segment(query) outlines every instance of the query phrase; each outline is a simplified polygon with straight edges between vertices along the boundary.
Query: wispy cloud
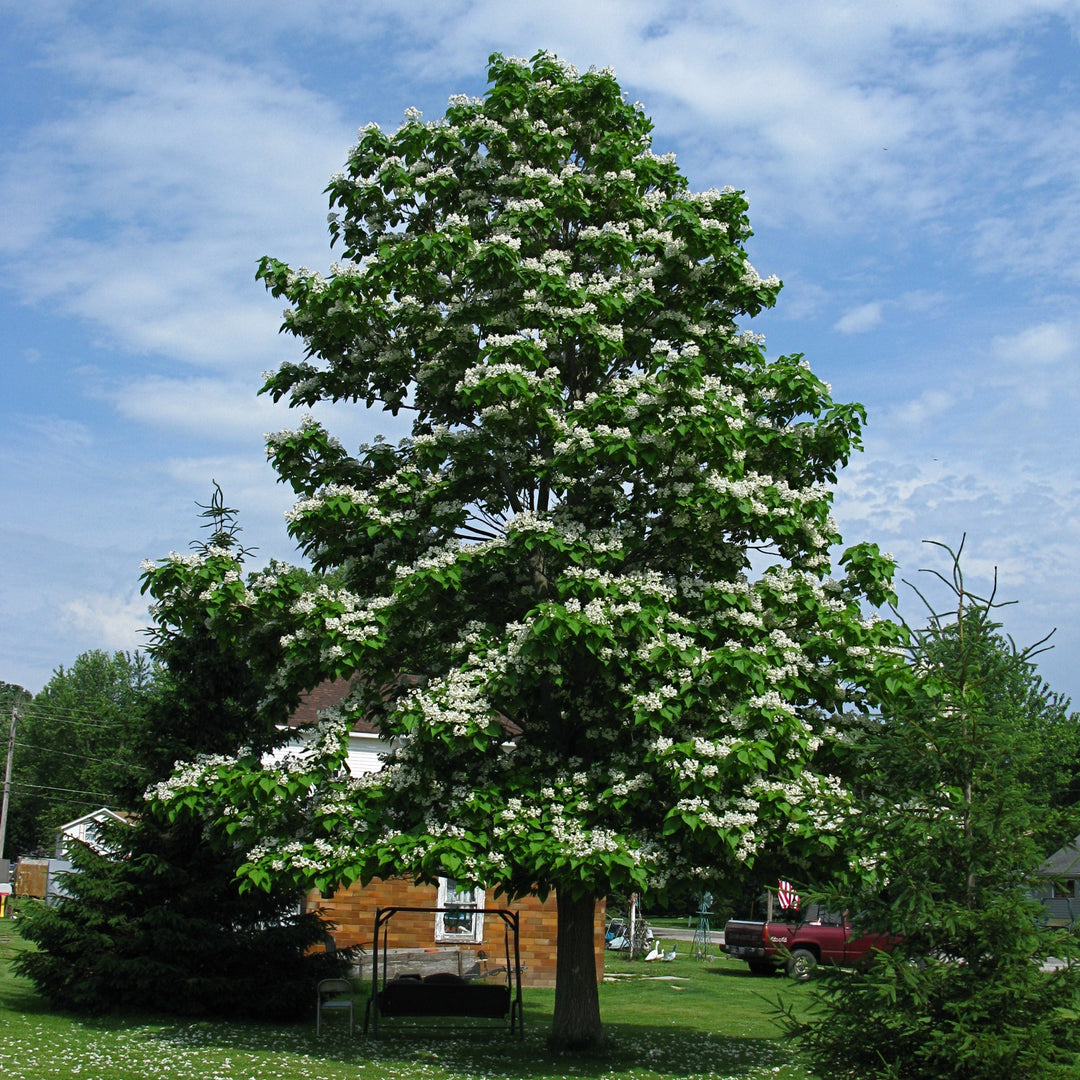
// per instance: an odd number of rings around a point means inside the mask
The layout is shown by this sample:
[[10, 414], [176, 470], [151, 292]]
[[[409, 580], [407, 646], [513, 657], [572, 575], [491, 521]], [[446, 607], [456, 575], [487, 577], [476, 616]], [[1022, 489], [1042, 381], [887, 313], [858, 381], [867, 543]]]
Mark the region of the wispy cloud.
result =
[[0, 255], [19, 272], [9, 279], [25, 303], [47, 303], [96, 325], [122, 348], [217, 366], [252, 362], [276, 330], [277, 312], [264, 302], [253, 278], [257, 258], [275, 247], [300, 258], [315, 252], [326, 213], [321, 187], [343, 156], [350, 135], [334, 104], [296, 83], [195, 52], [161, 48], [134, 55], [84, 33], [66, 36], [51, 49], [50, 62], [58, 77], [75, 89], [65, 114], [45, 121], [5, 154], [0, 190], [13, 224], [0, 243]]
[[1060, 322], [1052, 322], [1026, 328], [1014, 334], [995, 336], [992, 342], [993, 354], [1002, 363], [1022, 369], [1045, 367], [1080, 357], [1080, 332], [1076, 326]]
[[173, 431], [182, 436], [195, 436], [221, 443], [232, 441], [261, 444], [261, 435], [281, 422], [283, 411], [266, 398], [255, 395], [257, 387], [248, 383], [203, 377], [177, 378], [152, 376], [126, 382], [108, 394], [120, 414], [144, 426]]
[[834, 323], [834, 329], [843, 334], [855, 334], [864, 333], [878, 326], [882, 319], [882, 303], [878, 301], [871, 301], [848, 310]]
[[993, 386], [1003, 389], [1017, 405], [1029, 410], [1035, 410], [1044, 417], [1048, 411], [1059, 412], [1066, 410], [1074, 413], [1080, 393], [1080, 324], [1072, 321], [1043, 322], [1023, 329], [1011, 335], [996, 336], [991, 343], [991, 353], [996, 363], [989, 380]]
[[896, 423], [908, 429], [919, 428], [933, 420], [937, 420], [953, 406], [955, 399], [951, 393], [940, 389], [926, 389], [917, 398], [903, 403], [894, 410], [892, 418]]
[[68, 600], [62, 607], [62, 619], [81, 635], [87, 635], [100, 642], [100, 647], [109, 650], [132, 650], [145, 647], [147, 640], [143, 632], [150, 623], [147, 598], [139, 595], [137, 589], [122, 595], [91, 593]]

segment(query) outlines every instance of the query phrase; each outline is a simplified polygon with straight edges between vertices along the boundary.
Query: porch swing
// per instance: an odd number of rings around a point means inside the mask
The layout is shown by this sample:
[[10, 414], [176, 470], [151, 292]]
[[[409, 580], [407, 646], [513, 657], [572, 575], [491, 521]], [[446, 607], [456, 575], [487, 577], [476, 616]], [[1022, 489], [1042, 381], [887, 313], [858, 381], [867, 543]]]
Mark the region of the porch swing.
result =
[[[427, 975], [400, 973], [388, 979], [388, 927], [394, 916], [404, 913], [460, 916], [463, 907], [424, 907], [392, 906], [378, 908], [375, 913], [371, 967], [373, 988], [365, 1011], [364, 1032], [378, 1038], [380, 1020], [394, 1018], [397, 1029], [396, 1018], [448, 1018], [500, 1020], [509, 1025], [509, 1032], [523, 1038], [520, 950], [520, 917], [518, 912], [504, 908], [468, 908], [469, 913], [496, 916], [503, 922], [505, 965], [494, 969], [486, 967], [486, 959], [478, 959], [473, 969], [465, 972], [435, 972]], [[400, 1027], [429, 1030], [436, 1025], [405, 1024]], [[467, 1025], [438, 1025], [442, 1027], [482, 1027], [471, 1023]], [[505, 976], [497, 982], [486, 981], [497, 976]]]

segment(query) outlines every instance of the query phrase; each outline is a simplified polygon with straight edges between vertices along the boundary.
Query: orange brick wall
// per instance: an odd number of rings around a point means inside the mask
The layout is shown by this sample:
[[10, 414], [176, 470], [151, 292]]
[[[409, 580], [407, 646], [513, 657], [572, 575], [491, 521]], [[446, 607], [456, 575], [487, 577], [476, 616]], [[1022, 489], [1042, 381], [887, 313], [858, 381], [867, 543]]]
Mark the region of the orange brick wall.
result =
[[[363, 887], [356, 885], [327, 897], [315, 892], [308, 895], [308, 909], [320, 909], [333, 925], [332, 935], [340, 948], [361, 944], [370, 957], [376, 908], [382, 907], [437, 907], [437, 887], [416, 885], [409, 879], [395, 878], [374, 881]], [[486, 901], [488, 907], [505, 906], [519, 913], [520, 936], [519, 945], [523, 986], [550, 987], [555, 986], [557, 925], [556, 901], [553, 894], [543, 903], [533, 896], [507, 905], [489, 895]], [[435, 948], [435, 914], [403, 912], [394, 916], [388, 925], [387, 948]], [[484, 950], [493, 964], [501, 964], [505, 958], [504, 923], [497, 916], [486, 915], [483, 923], [484, 939], [482, 943], [462, 943], [459, 947], [464, 951]], [[596, 908], [594, 937], [598, 980], [603, 976], [606, 905], [601, 899]], [[511, 962], [514, 943], [510, 940]]]

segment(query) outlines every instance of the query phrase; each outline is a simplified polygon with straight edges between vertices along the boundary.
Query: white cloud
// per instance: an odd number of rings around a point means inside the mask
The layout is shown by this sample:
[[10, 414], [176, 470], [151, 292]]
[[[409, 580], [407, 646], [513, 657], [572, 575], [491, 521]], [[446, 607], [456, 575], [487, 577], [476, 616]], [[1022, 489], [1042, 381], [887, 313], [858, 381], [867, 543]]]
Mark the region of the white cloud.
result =
[[1080, 581], [1071, 569], [1080, 540], [1080, 517], [1075, 510], [1080, 496], [1080, 481], [1052, 485], [1027, 477], [1019, 470], [1004, 472], [972, 462], [909, 461], [861, 461], [842, 473], [836, 500], [836, 515], [846, 540], [869, 537], [897, 555], [905, 577], [911, 578], [922, 566], [937, 565], [935, 554], [919, 541], [933, 538], [956, 548], [967, 534], [965, 564], [970, 570], [973, 589], [989, 589], [995, 565], [1006, 588], [1001, 598], [1022, 601], [1046, 611], [1066, 611], [1072, 634], [1080, 632], [1080, 619], [1072, 614], [1080, 601]]
[[835, 323], [833, 328], [843, 334], [853, 334], [864, 333], [876, 327], [882, 320], [882, 304], [879, 300], [860, 305], [845, 312]]
[[45, 121], [7, 152], [0, 188], [12, 225], [0, 247], [12, 272], [8, 280], [26, 303], [48, 303], [97, 325], [126, 349], [163, 354], [202, 364], [249, 363], [268, 346], [278, 322], [276, 305], [265, 303], [253, 273], [261, 254], [304, 255], [325, 249], [325, 181], [343, 158], [351, 131], [332, 103], [290, 81], [194, 52], [156, 49], [135, 55], [75, 32], [55, 45], [51, 61], [60, 76], [81, 87], [65, 114]]
[[[177, 456], [162, 463], [161, 470], [170, 483], [187, 494], [188, 521], [177, 520], [178, 530], [168, 542], [172, 548], [194, 538], [199, 530], [195, 519], [196, 503], [207, 504], [211, 493], [211, 480], [216, 480], [221, 487], [226, 504], [238, 510], [243, 543], [260, 547], [260, 563], [271, 554], [281, 558], [293, 558], [292, 545], [284, 531], [284, 515], [293, 502], [292, 491], [285, 486], [273, 482], [275, 478], [268, 463], [257, 453], [232, 454], [215, 453], [198, 456]], [[164, 552], [146, 553], [155, 557]]]
[[120, 414], [142, 425], [221, 442], [234, 441], [261, 442], [261, 435], [280, 421], [281, 410], [265, 397], [258, 396], [253, 385], [203, 377], [187, 379], [152, 376], [127, 382], [109, 395]]
[[1024, 369], [1051, 366], [1077, 357], [1080, 353], [1080, 334], [1074, 326], [1060, 322], [1046, 322], [1017, 332], [1011, 335], [993, 337], [992, 348], [995, 358], [1004, 364]]
[[940, 291], [924, 289], [915, 289], [905, 293], [900, 297], [899, 304], [905, 311], [921, 314], [939, 311], [946, 305], [948, 298], [946, 294]]
[[991, 386], [1003, 389], [1013, 406], [1036, 411], [1044, 419], [1049, 411], [1060, 414], [1073, 413], [1080, 393], [1080, 376], [1076, 362], [1080, 357], [1080, 325], [1070, 322], [1057, 321], [1041, 323], [1021, 330], [1011, 335], [995, 337], [991, 344], [991, 351], [996, 364], [989, 380]]
[[147, 598], [140, 595], [136, 591], [123, 595], [89, 593], [73, 599], [63, 604], [61, 618], [72, 630], [99, 643], [98, 647], [112, 651], [145, 648], [147, 638], [141, 633], [150, 623]]
[[56, 416], [31, 414], [22, 418], [20, 424], [32, 441], [25, 444], [26, 448], [39, 452], [43, 447], [47, 450], [61, 451], [67, 454], [82, 455], [95, 443], [95, 434], [87, 424], [81, 421]]
[[923, 391], [917, 398], [904, 403], [890, 412], [890, 421], [908, 429], [921, 427], [927, 423], [938, 419], [954, 405], [955, 397], [947, 391], [932, 388]]
[[783, 277], [784, 284], [778, 309], [779, 318], [797, 321], [813, 318], [827, 303], [830, 296], [824, 287], [808, 278], [805, 274], [800, 273]]

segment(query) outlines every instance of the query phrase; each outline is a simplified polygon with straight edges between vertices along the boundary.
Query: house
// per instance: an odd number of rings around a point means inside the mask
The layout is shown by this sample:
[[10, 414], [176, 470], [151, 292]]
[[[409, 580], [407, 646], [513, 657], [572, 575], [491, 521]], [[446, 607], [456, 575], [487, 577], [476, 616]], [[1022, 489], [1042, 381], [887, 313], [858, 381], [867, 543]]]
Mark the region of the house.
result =
[[[505, 928], [501, 918], [483, 915], [476, 909], [504, 906], [504, 900], [489, 897], [483, 889], [462, 885], [450, 878], [441, 878], [437, 885], [416, 885], [410, 877], [371, 881], [367, 886], [356, 885], [327, 894], [309, 893], [306, 900], [307, 910], [319, 909], [333, 925], [331, 935], [339, 949], [360, 946], [370, 952], [376, 909], [391, 907], [450, 908], [449, 912], [403, 912], [388, 923], [386, 944], [389, 949], [443, 953], [452, 950], [462, 971], [486, 962], [501, 963], [505, 953]], [[520, 953], [523, 986], [548, 987], [555, 986], [557, 926], [556, 900], [552, 893], [544, 903], [535, 897], [527, 897], [508, 905], [518, 912], [520, 921]], [[381, 755], [391, 748], [372, 724], [361, 717], [351, 731], [347, 760], [353, 776], [382, 768]], [[340, 679], [322, 683], [304, 697], [288, 723], [299, 730], [315, 721], [320, 711], [338, 704], [350, 690], [350, 681]], [[598, 902], [594, 919], [594, 943], [598, 979], [603, 977], [606, 904]], [[508, 722], [508, 731], [517, 730]]]
[[131, 824], [130, 815], [102, 807], [58, 827], [55, 853], [53, 858], [21, 858], [16, 867], [14, 894], [19, 897], [29, 897], [49, 900], [69, 895], [64, 888], [62, 875], [73, 870], [70, 854], [72, 845], [81, 842], [100, 854], [107, 851], [101, 836], [102, 827], [111, 822]]
[[1080, 920], [1080, 835], [1050, 857], [1039, 870], [1039, 876], [1048, 879], [1044, 886], [1035, 890], [1034, 894], [1045, 906], [1049, 924], [1061, 927], [1070, 926]]
[[[380, 734], [375, 726], [364, 717], [354, 721], [350, 736], [348, 752], [348, 764], [351, 774], [355, 776], [378, 771], [382, 766], [381, 755], [389, 751], [390, 745]], [[354, 680], [339, 679], [321, 683], [302, 697], [301, 701], [290, 717], [288, 723], [289, 727], [301, 731], [306, 727], [315, 723], [321, 712], [339, 704], [351, 689]]]
[[105, 806], [59, 826], [55, 855], [55, 859], [70, 861], [70, 846], [76, 842], [83, 843], [99, 854], [105, 853], [108, 849], [103, 843], [101, 834], [103, 826], [112, 823], [131, 825], [131, 814], [113, 811]]

